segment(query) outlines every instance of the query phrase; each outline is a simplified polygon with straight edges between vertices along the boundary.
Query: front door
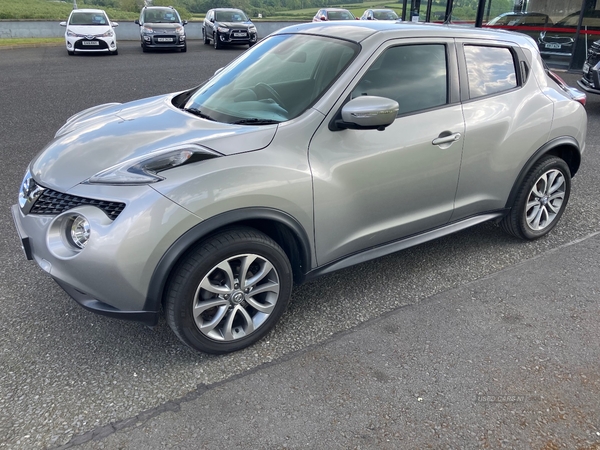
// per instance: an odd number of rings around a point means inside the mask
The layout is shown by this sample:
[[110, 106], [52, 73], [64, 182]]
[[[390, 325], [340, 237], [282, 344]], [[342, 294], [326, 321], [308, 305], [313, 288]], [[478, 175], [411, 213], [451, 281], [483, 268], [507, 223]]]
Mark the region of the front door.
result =
[[[400, 108], [397, 120], [383, 131], [369, 130], [330, 131], [328, 124], [340, 108], [335, 108], [314, 135], [309, 148], [309, 154], [314, 186], [315, 241], [318, 265], [323, 265], [345, 256], [445, 224], [451, 217], [459, 174], [464, 132], [463, 116], [458, 98], [454, 98], [450, 73], [454, 73], [456, 65], [452, 42], [432, 42], [397, 45], [390, 44], [375, 55], [357, 83], [351, 87], [351, 97], [370, 95], [391, 98], [399, 102]], [[453, 135], [454, 141], [439, 143], [437, 139]]]

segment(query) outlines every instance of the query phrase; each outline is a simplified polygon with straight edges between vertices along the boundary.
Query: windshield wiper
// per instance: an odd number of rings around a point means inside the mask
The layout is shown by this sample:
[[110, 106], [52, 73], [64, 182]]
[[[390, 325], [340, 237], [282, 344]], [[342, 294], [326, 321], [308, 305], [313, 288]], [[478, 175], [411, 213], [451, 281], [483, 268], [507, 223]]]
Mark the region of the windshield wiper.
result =
[[213, 118], [203, 113], [202, 112], [200, 109], [194, 108], [183, 108], [184, 111], [189, 112], [197, 116], [208, 120], [215, 121]]
[[269, 119], [249, 118], [248, 119], [244, 119], [231, 123], [234, 124], [247, 124], [258, 125], [275, 124], [279, 124], [281, 121]]

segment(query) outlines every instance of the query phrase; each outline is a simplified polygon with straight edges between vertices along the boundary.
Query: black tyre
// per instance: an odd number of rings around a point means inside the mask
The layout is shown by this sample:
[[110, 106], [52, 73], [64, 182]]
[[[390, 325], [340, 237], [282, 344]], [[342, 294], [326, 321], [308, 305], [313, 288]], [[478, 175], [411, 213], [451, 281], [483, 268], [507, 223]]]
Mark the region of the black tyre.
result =
[[74, 56], [75, 52], [73, 51], [68, 50], [68, 52], [67, 50], [69, 56]]
[[183, 49], [182, 47], [181, 52], [187, 52], [187, 43], [185, 43]]
[[210, 44], [210, 40], [207, 35], [204, 29], [203, 30], [203, 41], [205, 45], [209, 45]]
[[149, 51], [149, 50], [144, 43], [141, 44], [142, 50], [145, 53]]
[[266, 335], [275, 325], [287, 307], [292, 290], [292, 271], [288, 258], [279, 245], [267, 236], [251, 228], [238, 228], [223, 232], [198, 245], [175, 268], [166, 291], [165, 308], [167, 322], [178, 337], [187, 345], [201, 352], [218, 354], [236, 351], [252, 345]]
[[113, 55], [118, 55], [118, 50], [115, 50], [110, 53]]
[[540, 160], [531, 168], [518, 192], [510, 212], [501, 222], [502, 229], [512, 235], [522, 239], [531, 240], [539, 238], [545, 235], [555, 227], [567, 206], [571, 188], [571, 172], [564, 160], [553, 156], [549, 156]]
[[219, 49], [223, 46], [222, 45], [219, 40], [218, 35], [215, 33], [213, 33], [213, 44], [215, 49]]

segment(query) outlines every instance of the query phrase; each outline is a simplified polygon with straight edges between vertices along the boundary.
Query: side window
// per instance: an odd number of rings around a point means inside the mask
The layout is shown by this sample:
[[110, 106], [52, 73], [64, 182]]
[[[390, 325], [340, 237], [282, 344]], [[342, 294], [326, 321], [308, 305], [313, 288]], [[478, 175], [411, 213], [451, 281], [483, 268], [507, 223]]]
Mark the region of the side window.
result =
[[465, 45], [464, 50], [468, 75], [469, 96], [471, 99], [494, 94], [509, 90], [517, 87], [517, 80], [514, 57], [510, 49], [503, 47], [491, 47], [471, 45]]
[[445, 105], [448, 101], [448, 79], [446, 48], [444, 44], [423, 44], [421, 45], [408, 45], [389, 48], [377, 59], [365, 74], [352, 93], [352, 98], [364, 95], [386, 97], [397, 101], [399, 105], [399, 115]]

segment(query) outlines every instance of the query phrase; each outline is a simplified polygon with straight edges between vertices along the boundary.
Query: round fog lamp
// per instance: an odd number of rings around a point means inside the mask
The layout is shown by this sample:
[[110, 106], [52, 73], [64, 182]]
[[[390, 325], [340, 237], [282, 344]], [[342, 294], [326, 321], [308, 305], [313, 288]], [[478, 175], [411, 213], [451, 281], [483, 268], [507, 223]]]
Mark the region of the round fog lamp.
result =
[[70, 227], [70, 235], [72, 243], [79, 248], [82, 249], [84, 248], [90, 236], [90, 225], [86, 218], [80, 215], [73, 218]]

